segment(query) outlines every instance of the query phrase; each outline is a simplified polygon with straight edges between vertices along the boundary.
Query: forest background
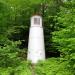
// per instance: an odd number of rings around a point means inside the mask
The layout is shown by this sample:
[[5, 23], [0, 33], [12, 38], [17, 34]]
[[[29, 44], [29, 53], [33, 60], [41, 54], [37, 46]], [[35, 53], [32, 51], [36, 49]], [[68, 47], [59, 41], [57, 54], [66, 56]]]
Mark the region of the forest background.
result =
[[30, 21], [30, 17], [37, 13], [41, 15], [43, 18], [43, 23], [45, 39], [45, 45], [46, 55], [46, 59], [45, 61], [41, 61], [36, 65], [35, 70], [35, 74], [38, 75], [75, 75], [75, 0], [36, 0], [38, 1], [34, 0], [0, 0], [0, 75], [32, 75], [32, 69], [31, 64], [30, 62], [26, 60], [27, 56], [28, 39], [29, 33]]

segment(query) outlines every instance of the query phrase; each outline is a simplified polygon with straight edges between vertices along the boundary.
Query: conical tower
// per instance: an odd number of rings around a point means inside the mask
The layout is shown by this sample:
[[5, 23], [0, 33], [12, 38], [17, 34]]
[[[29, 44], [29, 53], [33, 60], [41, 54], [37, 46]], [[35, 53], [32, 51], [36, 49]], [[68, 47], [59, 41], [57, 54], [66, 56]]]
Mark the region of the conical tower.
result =
[[40, 60], [45, 60], [45, 50], [44, 39], [44, 35], [42, 23], [42, 17], [38, 15], [35, 15], [31, 17], [31, 24], [29, 33], [29, 37], [28, 48], [28, 52], [27, 59], [31, 61], [32, 63], [36, 63]]

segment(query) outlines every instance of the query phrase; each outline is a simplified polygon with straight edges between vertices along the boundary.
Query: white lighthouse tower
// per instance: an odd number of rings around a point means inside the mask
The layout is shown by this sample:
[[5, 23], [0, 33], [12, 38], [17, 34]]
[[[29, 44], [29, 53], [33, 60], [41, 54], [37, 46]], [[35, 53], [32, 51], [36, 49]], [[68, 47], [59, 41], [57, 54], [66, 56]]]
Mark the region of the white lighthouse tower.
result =
[[31, 17], [31, 25], [29, 35], [28, 49], [28, 54], [27, 59], [31, 61], [32, 63], [36, 63], [40, 60], [45, 60], [45, 51], [44, 38], [43, 28], [42, 23], [42, 17], [38, 15], [35, 15]]

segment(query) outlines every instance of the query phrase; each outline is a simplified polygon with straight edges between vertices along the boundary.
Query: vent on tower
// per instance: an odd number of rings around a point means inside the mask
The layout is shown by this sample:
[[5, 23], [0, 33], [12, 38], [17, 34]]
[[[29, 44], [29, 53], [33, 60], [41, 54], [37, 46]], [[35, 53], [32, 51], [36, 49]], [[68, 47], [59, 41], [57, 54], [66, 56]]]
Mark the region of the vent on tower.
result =
[[40, 18], [34, 18], [34, 24], [40, 25]]

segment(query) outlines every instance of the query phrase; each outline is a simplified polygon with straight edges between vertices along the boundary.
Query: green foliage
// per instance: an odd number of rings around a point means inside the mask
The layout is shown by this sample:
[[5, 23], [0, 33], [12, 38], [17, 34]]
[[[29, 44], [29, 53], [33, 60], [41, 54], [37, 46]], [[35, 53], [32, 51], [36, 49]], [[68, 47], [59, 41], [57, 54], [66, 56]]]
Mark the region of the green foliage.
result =
[[61, 57], [65, 58], [63, 59], [68, 59], [69, 60], [69, 64], [71, 68], [73, 71], [74, 74], [75, 72], [74, 71], [74, 67], [75, 63], [74, 65], [75, 59], [75, 19], [74, 21], [75, 13], [74, 15], [75, 11], [74, 7], [75, 9], [74, 3], [75, 5], [75, 1], [69, 1], [65, 3], [63, 7], [59, 8], [61, 9], [60, 13], [58, 13], [58, 17], [57, 20], [58, 18], [58, 23], [62, 26], [64, 26], [64, 28], [62, 28], [58, 31], [53, 32], [53, 43], [54, 41], [56, 45], [55, 45], [57, 49], [61, 52]]
[[69, 69], [69, 61], [67, 60], [62, 59], [64, 58], [52, 58], [50, 59], [49, 59], [44, 62], [40, 62], [36, 67], [36, 74], [39, 75], [75, 75], [71, 72], [73, 71]]
[[38, 1], [32, 0], [0, 0], [0, 75], [32, 75], [32, 70], [33, 72], [30, 62], [26, 62], [27, 55], [27, 51], [28, 37], [30, 21], [30, 17], [35, 14], [41, 14], [43, 18], [44, 28], [45, 37], [46, 51], [50, 50], [53, 51], [60, 51], [60, 57], [58, 58], [52, 58], [48, 59], [45, 61], [41, 61], [36, 65], [35, 66], [35, 74], [38, 75], [75, 75], [75, 71], [74, 73], [75, 67], [75, 1], [73, 0], [68, 0], [63, 3], [62, 0], [36, 0]]
[[[70, 3], [71, 2], [67, 3], [66, 2], [65, 7], [63, 7], [61, 7], [61, 12], [59, 13], [58, 22], [63, 25], [64, 25], [64, 28], [61, 28], [61, 30], [54, 32], [53, 33], [53, 41], [57, 43], [58, 43], [57, 46], [59, 50], [70, 55], [70, 54], [75, 52], [75, 47], [74, 49], [75, 43], [75, 34], [74, 36], [75, 32], [74, 33], [75, 29], [75, 25], [74, 16], [75, 16], [74, 12], [75, 12], [73, 7], [75, 6], [71, 6], [72, 4], [73, 2]], [[69, 6], [73, 8], [71, 8], [67, 7], [66, 6], [69, 4], [71, 5]]]
[[24, 61], [20, 63], [19, 64], [19, 65], [15, 67], [2, 68], [0, 68], [0, 75], [31, 75], [31, 71], [29, 67], [29, 63], [25, 61]]
[[32, 75], [32, 72], [34, 72], [34, 74], [39, 75], [64, 75], [62, 74], [67, 75], [74, 75], [74, 74], [73, 70], [69, 64], [70, 63], [69, 60], [65, 60], [62, 58], [51, 58], [49, 59], [45, 60], [47, 61], [41, 61], [37, 64], [35, 66], [33, 70], [30, 63], [31, 62], [28, 62], [24, 61], [20, 63], [17, 67], [13, 68], [10, 67], [6, 68], [0, 68], [0, 74], [2, 75], [6, 75], [4, 74], [9, 75]]
[[[0, 47], [0, 67], [9, 67], [13, 66], [14, 67], [20, 63], [17, 62], [21, 61], [18, 59], [21, 59], [17, 56], [18, 54], [19, 49], [17, 48], [17, 44], [19, 44], [19, 42], [10, 42], [9, 45], [5, 45], [5, 47]], [[16, 62], [16, 63], [15, 64], [15, 62]], [[10, 64], [9, 65], [9, 63], [10, 63]]]

